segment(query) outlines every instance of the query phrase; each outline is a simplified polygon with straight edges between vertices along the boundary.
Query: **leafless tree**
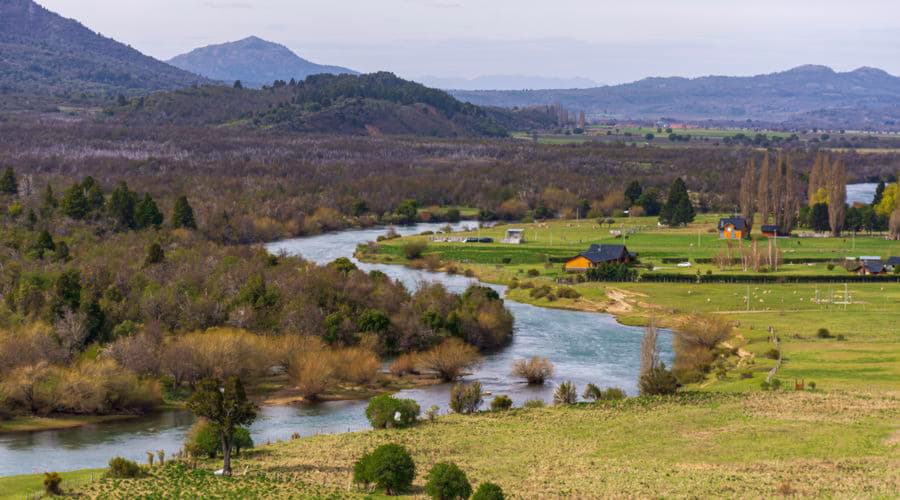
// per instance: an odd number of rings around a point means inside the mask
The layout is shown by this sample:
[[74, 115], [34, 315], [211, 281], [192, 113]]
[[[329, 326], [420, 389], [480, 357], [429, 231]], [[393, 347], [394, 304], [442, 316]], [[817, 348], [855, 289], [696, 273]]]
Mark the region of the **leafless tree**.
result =
[[646, 326], [641, 346], [641, 367], [640, 372], [641, 376], [649, 372], [659, 366], [660, 361], [658, 345], [658, 341], [659, 333], [654, 321], [651, 319], [650, 323]]

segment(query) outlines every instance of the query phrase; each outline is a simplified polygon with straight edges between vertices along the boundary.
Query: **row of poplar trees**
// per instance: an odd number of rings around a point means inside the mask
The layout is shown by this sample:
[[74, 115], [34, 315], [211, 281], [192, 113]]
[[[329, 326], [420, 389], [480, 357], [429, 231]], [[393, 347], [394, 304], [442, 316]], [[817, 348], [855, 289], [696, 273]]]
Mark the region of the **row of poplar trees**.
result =
[[[759, 213], [759, 220], [763, 225], [772, 224], [778, 226], [781, 232], [789, 233], [796, 225], [801, 202], [801, 191], [798, 184], [798, 179], [789, 156], [783, 152], [779, 152], [773, 161], [767, 151], [761, 161], [761, 165], [757, 166], [757, 159], [752, 157], [748, 160], [740, 191], [741, 216], [747, 221], [748, 227], [752, 228], [755, 217]], [[840, 236], [844, 224], [846, 205], [846, 171], [842, 157], [832, 158], [821, 151], [816, 157], [809, 180], [808, 195], [810, 205], [826, 202], [828, 206], [830, 226], [833, 236]]]

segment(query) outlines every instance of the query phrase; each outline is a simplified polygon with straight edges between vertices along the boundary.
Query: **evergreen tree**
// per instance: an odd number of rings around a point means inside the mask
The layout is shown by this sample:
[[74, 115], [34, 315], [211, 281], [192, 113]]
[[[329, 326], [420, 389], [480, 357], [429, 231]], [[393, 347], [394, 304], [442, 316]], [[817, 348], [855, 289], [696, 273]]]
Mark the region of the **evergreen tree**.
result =
[[42, 196], [42, 204], [41, 211], [45, 217], [49, 217], [53, 212], [59, 205], [59, 203], [55, 196], [52, 186], [48, 183], [45, 188], [44, 192]]
[[63, 241], [59, 241], [56, 245], [54, 253], [54, 259], [60, 262], [68, 262], [70, 259], [70, 253], [68, 245]]
[[84, 317], [84, 327], [87, 333], [85, 340], [86, 345], [93, 342], [102, 342], [107, 340], [106, 336], [107, 326], [107, 317], [97, 301], [90, 301], [82, 304], [80, 310]]
[[171, 219], [173, 228], [177, 228], [196, 229], [196, 225], [193, 210], [185, 196], [182, 196], [177, 199], [173, 210], [173, 214]]
[[222, 444], [222, 448], [224, 460], [223, 475], [230, 476], [232, 472], [231, 465], [231, 454], [234, 444], [235, 432], [238, 427], [250, 425], [256, 418], [258, 407], [248, 400], [241, 381], [236, 377], [230, 377], [223, 385], [219, 379], [205, 379], [199, 382], [197, 389], [188, 401], [187, 406], [196, 416], [207, 419], [214, 427]]
[[66, 191], [61, 203], [62, 213], [69, 217], [77, 220], [84, 219], [89, 210], [88, 202], [81, 185], [75, 184]]
[[760, 221], [762, 225], [768, 224], [770, 219], [771, 203], [770, 164], [769, 152], [765, 152], [759, 174], [757, 194], [756, 202], [757, 206], [757, 211], [761, 216]]
[[880, 181], [877, 186], [875, 193], [874, 198], [871, 204], [873, 206], [877, 206], [881, 201], [883, 197], [886, 188], [886, 184], [884, 181]]
[[135, 216], [137, 228], [141, 229], [153, 227], [157, 229], [162, 226], [164, 217], [152, 196], [148, 193], [137, 203]]
[[144, 264], [146, 268], [147, 267], [155, 264], [162, 263], [165, 259], [165, 254], [163, 249], [159, 243], [152, 243], [148, 248], [147, 253]]
[[135, 214], [135, 194], [130, 190], [125, 182], [121, 182], [112, 193], [107, 208], [107, 212], [110, 218], [112, 218], [120, 228], [132, 229], [136, 227]]
[[98, 184], [94, 184], [85, 190], [88, 206], [90, 211], [102, 212], [105, 204], [105, 199], [101, 188]]
[[37, 216], [34, 211], [34, 209], [29, 209], [26, 219], [26, 226], [29, 230], [33, 230], [38, 220]]
[[14, 195], [18, 193], [18, 185], [13, 168], [8, 166], [4, 171], [2, 175], [0, 175], [0, 193]]
[[660, 221], [664, 224], [674, 227], [675, 226], [686, 225], [694, 220], [695, 215], [695, 211], [689, 196], [685, 183], [681, 178], [677, 178], [671, 186], [667, 200], [660, 214]]
[[60, 274], [57, 278], [54, 284], [54, 293], [51, 308], [54, 316], [58, 317], [62, 316], [66, 309], [74, 311], [79, 310], [82, 289], [81, 282], [81, 277], [79, 271], [75, 269], [69, 269]]
[[236, 89], [242, 89], [244, 88], [242, 84], [241, 80], [236, 80], [233, 85], [233, 88]]
[[42, 230], [38, 236], [33, 247], [33, 250], [36, 254], [38, 258], [43, 258], [46, 252], [52, 252], [57, 248], [50, 234], [47, 230]]
[[809, 225], [814, 231], [823, 232], [830, 230], [828, 205], [825, 203], [818, 203], [812, 206], [809, 218]]
[[641, 185], [638, 180], [633, 180], [627, 187], [625, 191], [625, 197], [629, 200], [630, 206], [636, 205], [639, 199], [643, 193], [643, 189]]

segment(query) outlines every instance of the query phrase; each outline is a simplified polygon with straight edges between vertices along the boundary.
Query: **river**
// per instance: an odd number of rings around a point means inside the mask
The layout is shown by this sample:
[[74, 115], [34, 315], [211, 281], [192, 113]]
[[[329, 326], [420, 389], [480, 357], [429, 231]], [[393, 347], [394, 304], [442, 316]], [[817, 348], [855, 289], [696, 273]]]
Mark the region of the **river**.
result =
[[[581, 389], [590, 382], [602, 387], [617, 386], [635, 395], [642, 329], [620, 325], [610, 315], [540, 308], [507, 300], [506, 304], [515, 317], [515, 335], [511, 345], [485, 358], [484, 362], [469, 379], [480, 381], [487, 392], [509, 395], [518, 406], [530, 398], [550, 401], [555, 384], [570, 379]], [[144, 417], [65, 430], [0, 435], [0, 476], [102, 467], [116, 455], [140, 461], [146, 460], [146, 451], [164, 449], [170, 454], [178, 450], [193, 419], [186, 411], [166, 411]], [[301, 406], [264, 407], [251, 429], [256, 444], [288, 438], [295, 433], [306, 435], [362, 430], [370, 428], [364, 416], [366, 401], [340, 401]], [[272, 243], [267, 246], [270, 252], [296, 255], [323, 264], [340, 257], [351, 257], [357, 244], [374, 240], [386, 228], [372, 228], [333, 233]], [[478, 280], [461, 276], [408, 269], [400, 266], [357, 263], [364, 270], [379, 269], [412, 289], [424, 281], [439, 281], [453, 291], [461, 291]], [[530, 386], [508, 377], [513, 360], [534, 355], [547, 357], [555, 364], [556, 375], [542, 387]], [[436, 404], [446, 411], [450, 384], [400, 392], [398, 397], [415, 398], [424, 410]], [[440, 229], [443, 224], [420, 224], [396, 229], [402, 235]], [[672, 357], [670, 333], [664, 332], [661, 338], [663, 359], [670, 364]], [[489, 285], [503, 294], [506, 287]], [[455, 224], [457, 230], [468, 224]]]

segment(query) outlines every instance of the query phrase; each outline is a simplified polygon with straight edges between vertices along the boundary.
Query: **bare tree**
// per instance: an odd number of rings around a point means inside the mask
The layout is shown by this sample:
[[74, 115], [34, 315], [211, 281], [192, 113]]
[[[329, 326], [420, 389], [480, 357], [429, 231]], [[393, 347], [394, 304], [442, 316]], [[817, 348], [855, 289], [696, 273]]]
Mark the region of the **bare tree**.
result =
[[757, 185], [757, 172], [756, 161], [752, 158], [748, 159], [744, 176], [742, 179], [740, 193], [741, 217], [746, 220], [748, 233], [752, 228], [753, 222], [757, 207], [756, 193]]
[[780, 219], [776, 221], [782, 231], [789, 232], [793, 229], [799, 209], [798, 188], [798, 182], [791, 161], [789, 157], [785, 157], [784, 162], [783, 180], [782, 182], [783, 186], [780, 215]]
[[66, 350], [69, 355], [73, 355], [79, 351], [83, 345], [88, 335], [88, 332], [84, 324], [84, 314], [74, 312], [70, 309], [66, 309], [62, 317], [54, 323], [54, 333], [60, 345]]
[[900, 240], [900, 207], [896, 208], [890, 218], [890, 238], [895, 241]]
[[643, 376], [659, 366], [660, 361], [659, 357], [658, 340], [658, 329], [655, 324], [654, 320], [651, 319], [650, 323], [646, 326], [641, 346], [641, 363], [640, 374]]
[[771, 198], [770, 171], [770, 161], [768, 151], [763, 158], [760, 170], [757, 193], [757, 204], [758, 210], [761, 216], [761, 224], [767, 224], [769, 220], [769, 216], [771, 208], [770, 202]]
[[846, 172], [843, 159], [838, 157], [832, 164], [828, 180], [829, 184], [829, 201], [828, 205], [829, 217], [829, 221], [833, 237], [840, 237], [844, 225], [846, 205]]
[[807, 193], [808, 197], [808, 203], [812, 205], [820, 188], [824, 187], [825, 177], [824, 173], [825, 163], [825, 155], [820, 151], [816, 156], [810, 173]]
[[784, 208], [785, 176], [785, 167], [786, 161], [783, 152], [779, 152], [777, 156], [774, 168], [770, 173], [770, 197], [771, 201], [770, 208], [772, 212], [774, 225], [780, 225], [783, 218]]

